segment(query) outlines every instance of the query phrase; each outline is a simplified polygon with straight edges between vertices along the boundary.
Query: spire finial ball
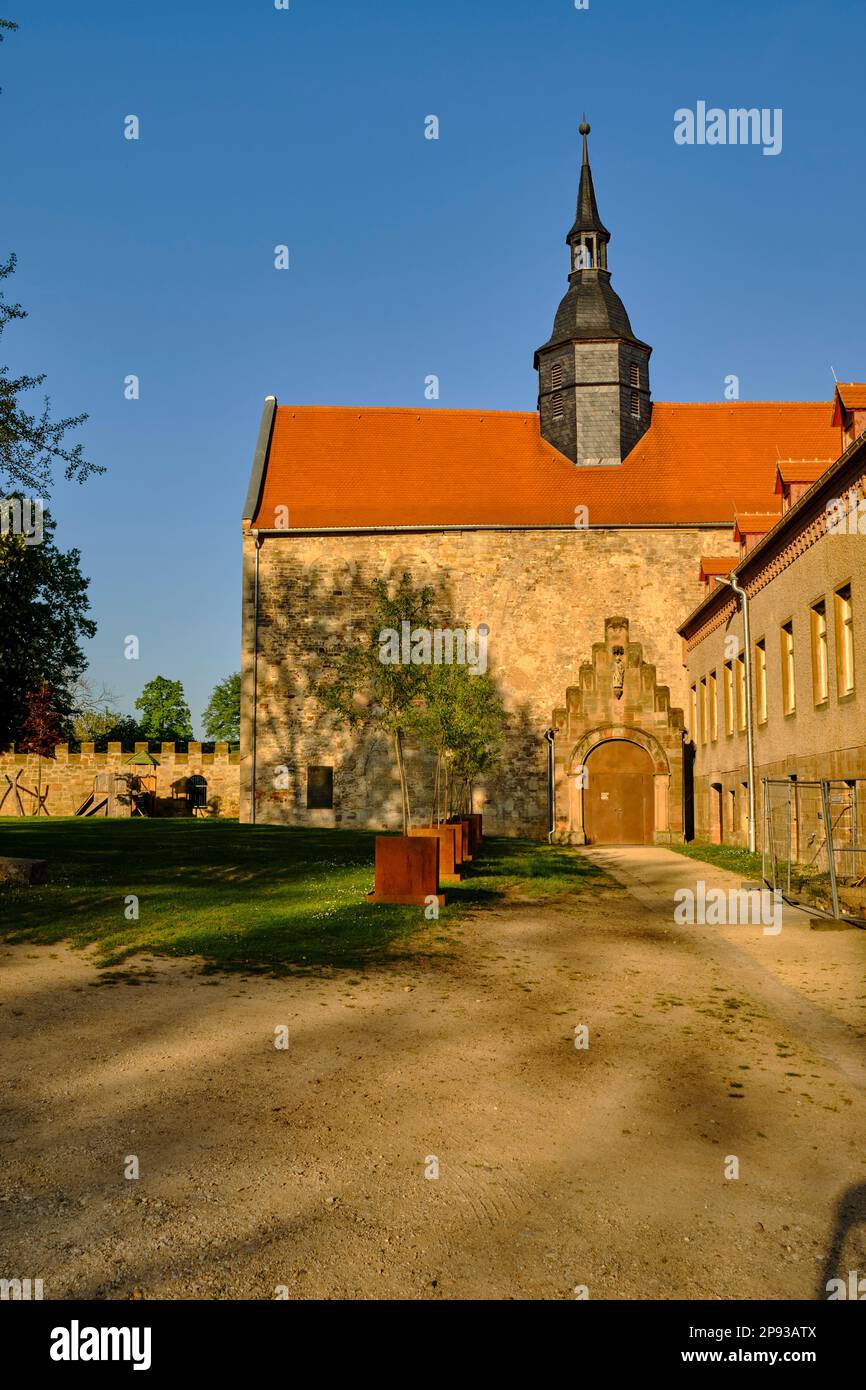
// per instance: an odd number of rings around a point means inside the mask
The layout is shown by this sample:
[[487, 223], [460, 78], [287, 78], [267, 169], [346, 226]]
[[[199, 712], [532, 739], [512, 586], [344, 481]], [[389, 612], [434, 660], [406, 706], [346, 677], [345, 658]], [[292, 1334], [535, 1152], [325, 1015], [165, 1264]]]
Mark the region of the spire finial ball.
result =
[[590, 133], [591, 129], [590, 124], [584, 119], [581, 123], [579, 127], [579, 132], [581, 136], [586, 136]]

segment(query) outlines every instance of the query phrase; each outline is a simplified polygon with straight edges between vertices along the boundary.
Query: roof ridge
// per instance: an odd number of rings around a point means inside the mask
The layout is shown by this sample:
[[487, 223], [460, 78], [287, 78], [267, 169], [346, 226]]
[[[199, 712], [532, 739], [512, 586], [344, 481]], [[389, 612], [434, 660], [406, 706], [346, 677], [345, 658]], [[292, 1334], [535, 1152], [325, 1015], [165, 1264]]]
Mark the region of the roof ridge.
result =
[[[463, 407], [356, 405], [303, 403], [278, 403], [277, 409], [281, 411], [292, 410], [376, 414], [411, 414], [463, 416], [471, 415], [522, 418], [539, 418], [538, 410], [522, 411], [480, 407]], [[655, 400], [652, 405], [685, 409], [737, 409], [773, 406], [783, 408], [798, 406], [813, 408], [832, 406], [832, 401], [820, 400], [680, 401]]]
[[654, 401], [654, 406], [663, 405], [674, 406], [678, 408], [702, 408], [715, 407], [724, 409], [763, 406], [776, 406], [783, 407], [798, 406], [819, 407], [832, 406], [833, 401], [815, 400], [810, 401], [796, 400], [761, 400], [739, 401]]
[[438, 415], [483, 416], [506, 416], [518, 418], [540, 418], [537, 411], [523, 411], [492, 409], [480, 407], [468, 407], [464, 408], [420, 406], [388, 406], [336, 405], [281, 403], [276, 407], [280, 411], [313, 411], [376, 414]]

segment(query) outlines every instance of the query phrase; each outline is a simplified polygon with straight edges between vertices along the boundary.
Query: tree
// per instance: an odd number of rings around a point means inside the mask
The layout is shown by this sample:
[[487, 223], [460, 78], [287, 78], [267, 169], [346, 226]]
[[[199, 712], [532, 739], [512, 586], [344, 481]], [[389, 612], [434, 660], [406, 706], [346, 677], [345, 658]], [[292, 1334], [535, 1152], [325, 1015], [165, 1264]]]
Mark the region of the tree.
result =
[[[0, 478], [5, 478], [5, 489], [21, 490], [33, 496], [48, 497], [52, 491], [54, 466], [62, 463], [65, 479], [82, 482], [91, 474], [106, 470], [84, 459], [81, 443], [68, 448], [64, 443], [65, 437], [88, 418], [85, 414], [52, 421], [49, 398], [44, 399], [42, 411], [38, 416], [30, 413], [20, 398], [44, 383], [45, 374], [10, 377], [8, 367], [0, 365]], [[9, 321], [28, 316], [20, 305], [7, 303], [0, 292], [0, 337]], [[0, 267], [0, 282], [15, 270], [16, 259], [13, 253]]]
[[205, 736], [208, 740], [224, 740], [230, 742], [238, 742], [240, 737], [240, 721], [241, 677], [238, 671], [226, 677], [214, 687], [208, 705], [203, 714], [203, 724]]
[[26, 699], [26, 714], [22, 725], [18, 746], [21, 752], [39, 754], [37, 803], [33, 814], [37, 816], [42, 808], [41, 782], [42, 778], [42, 758], [55, 758], [55, 747], [63, 741], [63, 715], [59, 707], [55, 693], [44, 679], [38, 689], [28, 692]]
[[146, 741], [147, 736], [138, 721], [131, 716], [114, 711], [108, 711], [107, 715], [111, 720], [93, 739], [97, 750], [104, 750], [109, 742], [117, 742], [126, 748], [133, 748], [137, 741]]
[[404, 835], [408, 834], [411, 814], [404, 753], [404, 735], [412, 717], [413, 706], [421, 698], [426, 667], [403, 661], [385, 662], [381, 661], [383, 633], [403, 634], [403, 623], [409, 623], [409, 630], [433, 627], [433, 591], [430, 587], [415, 588], [409, 575], [403, 572], [392, 595], [385, 581], [376, 580], [373, 585], [374, 609], [355, 643], [350, 641], [341, 646], [317, 692], [323, 706], [351, 728], [361, 725], [384, 732], [392, 738], [400, 789]]
[[145, 684], [141, 694], [135, 702], [135, 708], [142, 713], [140, 724], [144, 738], [172, 742], [186, 741], [192, 737], [192, 729], [190, 711], [185, 698], [182, 683], [158, 676]]
[[422, 703], [414, 705], [410, 718], [410, 725], [436, 756], [436, 765], [430, 823], [453, 813], [472, 809], [473, 785], [477, 777], [494, 766], [500, 757], [504, 717], [502, 702], [490, 674], [473, 672], [460, 663], [429, 667], [424, 683]]
[[459, 696], [454, 715], [452, 731], [446, 746], [446, 753], [450, 758], [450, 786], [453, 790], [454, 800], [448, 811], [473, 811], [474, 784], [477, 778], [495, 767], [500, 760], [505, 717], [502, 702], [489, 673], [471, 675], [467, 673], [465, 681], [460, 683]]
[[81, 575], [79, 550], [61, 552], [53, 542], [55, 524], [47, 511], [42, 519], [43, 537], [40, 544], [28, 544], [24, 535], [0, 532], [0, 748], [18, 740], [27, 711], [27, 695], [46, 681], [53, 691], [58, 713], [65, 722], [72, 711], [71, 686], [87, 665], [78, 641], [94, 636], [97, 626], [88, 617], [88, 580]]
[[[84, 481], [90, 474], [106, 471], [84, 459], [81, 444], [69, 447], [63, 444], [68, 432], [83, 423], [88, 416], [83, 415], [57, 420], [51, 420], [49, 399], [45, 398], [41, 415], [35, 416], [27, 410], [21, 400], [22, 396], [43, 384], [45, 375], [10, 377], [6, 366], [0, 368], [0, 483], [6, 477], [5, 487], [44, 497], [50, 496], [54, 466], [62, 463], [66, 480]], [[0, 291], [0, 337], [9, 321], [27, 317], [20, 304], [7, 303]], [[5, 263], [0, 263], [0, 282], [14, 273], [17, 259], [12, 253]], [[0, 42], [4, 36], [2, 30], [14, 31], [18, 26], [12, 21], [0, 20]]]

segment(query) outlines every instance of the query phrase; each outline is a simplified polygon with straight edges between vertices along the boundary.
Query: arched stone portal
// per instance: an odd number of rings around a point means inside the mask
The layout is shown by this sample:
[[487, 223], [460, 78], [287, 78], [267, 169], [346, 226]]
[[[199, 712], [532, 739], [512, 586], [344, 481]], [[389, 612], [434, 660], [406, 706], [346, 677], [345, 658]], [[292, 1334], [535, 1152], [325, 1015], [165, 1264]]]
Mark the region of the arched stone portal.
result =
[[567, 690], [565, 709], [554, 712], [555, 746], [555, 837], [565, 843], [669, 843], [683, 838], [683, 711], [671, 707], [669, 688], [657, 684], [655, 667], [643, 661], [641, 645], [629, 641], [628, 621], [623, 618], [609, 618], [605, 625], [605, 642], [593, 645], [592, 661], [580, 667], [580, 684]]
[[584, 821], [587, 843], [591, 845], [636, 844], [652, 844], [655, 824], [652, 758], [640, 744], [626, 739], [611, 739], [597, 744], [589, 754], [585, 764], [587, 776], [584, 792]]
[[[671, 766], [666, 750], [654, 736], [636, 727], [607, 725], [588, 731], [572, 748], [564, 764], [564, 789], [567, 806], [567, 816], [558, 837], [574, 844], [601, 843], [665, 843], [671, 840], [670, 810]], [[621, 833], [601, 841], [596, 839], [587, 825], [589, 808], [606, 791], [614, 804], [622, 806], [625, 796], [639, 797], [642, 806], [649, 803], [650, 811], [642, 816], [642, 831], [638, 833], [630, 815], [621, 820]], [[628, 782], [627, 787], [615, 788], [611, 781], [617, 769]], [[604, 777], [597, 786], [590, 789], [597, 773]], [[608, 750], [599, 758], [602, 749]]]

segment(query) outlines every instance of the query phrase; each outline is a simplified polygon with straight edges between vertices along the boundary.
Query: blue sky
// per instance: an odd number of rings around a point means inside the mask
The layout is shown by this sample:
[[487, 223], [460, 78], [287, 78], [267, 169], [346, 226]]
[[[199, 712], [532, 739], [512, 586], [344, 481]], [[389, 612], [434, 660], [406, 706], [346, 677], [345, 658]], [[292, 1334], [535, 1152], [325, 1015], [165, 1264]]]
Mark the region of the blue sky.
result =
[[[215, 681], [240, 665], [240, 516], [264, 395], [301, 403], [423, 406], [425, 376], [441, 377], [440, 407], [535, 408], [534, 348], [547, 338], [567, 272], [564, 236], [572, 220], [579, 168], [578, 124], [585, 109], [592, 123], [591, 154], [601, 214], [613, 234], [609, 263], [636, 333], [654, 346], [651, 383], [656, 400], [721, 400], [727, 374], [739, 375], [743, 399], [830, 399], [833, 379], [866, 379], [862, 74], [866, 11], [860, 0], [768, 0], [697, 6], [693, 0], [594, 0], [582, 11], [571, 0], [293, 1], [286, 12], [269, 0], [153, 0], [136, 5], [96, 0], [7, 0], [1, 12], [22, 26], [0, 46], [4, 202], [0, 254], [16, 250], [20, 267], [10, 290], [31, 316], [5, 333], [3, 358], [15, 372], [46, 371], [55, 413], [90, 413], [80, 437], [105, 476], [54, 492], [59, 543], [81, 548], [99, 634], [88, 646], [92, 678], [113, 688], [124, 711], [153, 674], [182, 679], [197, 720]], [[673, 112], [697, 104], [783, 109], [783, 150], [774, 158], [755, 147], [677, 146]], [[291, 269], [274, 270], [274, 245], [290, 246]], [[124, 660], [125, 635], [140, 637], [140, 660]], [[124, 117], [140, 117], [140, 140], [123, 139]], [[424, 118], [439, 116], [440, 140], [424, 140]], [[124, 378], [139, 375], [140, 400], [124, 399]]]

